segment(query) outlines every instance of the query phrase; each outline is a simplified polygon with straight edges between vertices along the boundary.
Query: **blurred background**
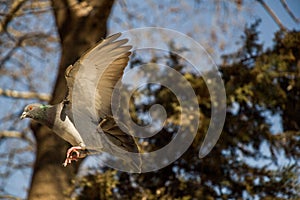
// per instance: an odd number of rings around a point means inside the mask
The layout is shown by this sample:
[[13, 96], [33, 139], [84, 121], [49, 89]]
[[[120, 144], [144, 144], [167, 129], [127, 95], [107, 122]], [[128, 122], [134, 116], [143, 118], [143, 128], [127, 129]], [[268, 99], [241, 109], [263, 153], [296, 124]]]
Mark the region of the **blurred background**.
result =
[[[0, 190], [0, 199], [186, 199], [300, 199], [300, 102], [300, 2], [293, 0], [212, 0], [165, 1], [149, 0], [142, 1], [122, 0], [109, 1], [99, 0], [0, 0]], [[170, 165], [158, 171], [140, 174], [131, 174], [109, 168], [88, 158], [66, 168], [61, 167], [68, 145], [45, 127], [27, 120], [20, 121], [19, 117], [25, 105], [32, 102], [49, 103], [53, 104], [59, 102], [64, 98], [65, 90], [64, 70], [78, 59], [82, 53], [107, 35], [122, 31], [150, 26], [173, 29], [191, 37], [201, 44], [217, 64], [226, 89], [227, 99], [226, 121], [220, 139], [209, 155], [202, 159], [198, 158], [198, 152], [209, 124], [211, 115], [211, 99], [204, 81], [201, 76], [190, 71], [188, 63], [170, 52], [157, 52], [133, 54], [128, 67], [133, 68], [148, 61], [166, 64], [181, 73], [191, 84], [198, 98], [201, 125], [193, 143], [183, 156]], [[164, 106], [168, 116], [166, 125], [158, 134], [148, 139], [139, 141], [142, 148], [146, 151], [152, 151], [168, 144], [180, 126], [178, 103], [175, 96], [165, 87], [154, 87], [150, 84], [142, 88], [131, 97], [132, 105], [130, 112], [133, 120], [140, 124], [146, 124], [150, 122], [145, 115], [151, 105], [159, 103]], [[168, 44], [171, 50], [175, 48], [172, 44]], [[141, 35], [141, 40], [148, 38]]]

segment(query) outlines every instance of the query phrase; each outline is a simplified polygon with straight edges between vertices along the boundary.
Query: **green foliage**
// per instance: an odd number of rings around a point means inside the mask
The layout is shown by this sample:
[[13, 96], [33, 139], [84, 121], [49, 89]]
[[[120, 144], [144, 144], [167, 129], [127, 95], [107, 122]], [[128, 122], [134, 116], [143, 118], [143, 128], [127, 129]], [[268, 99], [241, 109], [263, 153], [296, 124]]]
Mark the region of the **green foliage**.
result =
[[[83, 181], [77, 186], [82, 190], [77, 199], [95, 199], [95, 195], [88, 195], [92, 198], [88, 198], [82, 194], [97, 194], [97, 199], [229, 199], [299, 199], [300, 189], [299, 184], [300, 108], [300, 33], [295, 31], [275, 34], [274, 47], [263, 51], [263, 45], [259, 43], [259, 35], [256, 30], [258, 22], [245, 29], [245, 34], [242, 38], [243, 47], [236, 52], [224, 57], [224, 62], [220, 67], [227, 94], [227, 116], [222, 135], [212, 152], [206, 157], [202, 159], [197, 158], [199, 148], [210, 120], [210, 98], [203, 79], [192, 73], [186, 71], [174, 55], [168, 57], [173, 68], [181, 72], [191, 84], [198, 96], [201, 124], [196, 138], [193, 144], [182, 157], [172, 164], [156, 172], [137, 174], [130, 174], [109, 170], [101, 174], [96, 173], [83, 177]], [[142, 148], [146, 150], [153, 150], [166, 144], [171, 138], [179, 124], [178, 103], [175, 96], [166, 88], [149, 86], [139, 94], [132, 99], [134, 104], [138, 95], [149, 95], [149, 101], [139, 102], [136, 108], [131, 110], [133, 116], [138, 123], [143, 121], [140, 117], [152, 104], [159, 103], [165, 106], [168, 116], [168, 125], [158, 135], [141, 144]], [[281, 119], [277, 132], [271, 131], [274, 125], [270, 121], [270, 116], [276, 116]], [[282, 164], [279, 155], [291, 164]], [[138, 59], [132, 63], [139, 63], [142, 61]]]
[[118, 173], [114, 170], [107, 170], [105, 173], [89, 174], [80, 179], [78, 183], [78, 188], [80, 188], [80, 195], [75, 199], [80, 199], [84, 200], [91, 199], [97, 200], [95, 199], [112, 199], [113, 197], [113, 189], [118, 185], [118, 181], [116, 178], [116, 173]]

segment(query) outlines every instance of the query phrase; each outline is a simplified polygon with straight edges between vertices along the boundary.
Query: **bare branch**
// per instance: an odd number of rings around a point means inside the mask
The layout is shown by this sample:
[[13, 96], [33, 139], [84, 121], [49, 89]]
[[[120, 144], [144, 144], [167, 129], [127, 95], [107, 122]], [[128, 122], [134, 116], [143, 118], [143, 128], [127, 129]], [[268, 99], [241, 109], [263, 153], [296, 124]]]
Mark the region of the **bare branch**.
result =
[[265, 0], [257, 0], [257, 2], [259, 2], [268, 13], [271, 16], [275, 22], [280, 28], [280, 29], [285, 30], [286, 30], [286, 28], [282, 23], [275, 13], [264, 1]]
[[287, 12], [290, 16], [296, 23], [300, 23], [300, 18], [297, 18], [291, 10], [286, 2], [286, 0], [280, 0], [281, 2], [281, 3]]
[[10, 12], [8, 13], [2, 22], [0, 28], [0, 32], [2, 32], [2, 31], [7, 29], [7, 26], [14, 17], [15, 15], [22, 6], [26, 1], [27, 0], [17, 0], [16, 2], [15, 0], [13, 4], [12, 4]]
[[34, 2], [30, 2], [30, 4], [26, 4], [23, 6], [21, 11], [16, 14], [17, 18], [18, 17], [28, 14], [40, 14], [48, 12], [51, 12], [52, 9], [50, 1], [32, 1]]
[[6, 62], [10, 59], [17, 49], [19, 47], [13, 47], [13, 48], [9, 50], [9, 51], [0, 61], [0, 67], [1, 69], [4, 64]]
[[[49, 48], [47, 49], [47, 45], [44, 44], [46, 43], [41, 42], [42, 40], [48, 42], [57, 42], [57, 38], [53, 36], [52, 37], [50, 33], [39, 32], [35, 32], [29, 33], [24, 34], [14, 29], [9, 27], [8, 30], [7, 35], [10, 39], [14, 41], [14, 46], [1, 58], [0, 56], [0, 68], [2, 68], [6, 62], [10, 60], [18, 49], [18, 48], [22, 48], [27, 47], [36, 46], [40, 48], [44, 48], [46, 50], [50, 50]], [[33, 54], [29, 55], [36, 58], [39, 60], [42, 60]]]
[[9, 195], [0, 195], [0, 199], [4, 199], [13, 200], [21, 200], [21, 198], [16, 197]]
[[22, 132], [14, 131], [0, 131], [0, 138], [23, 138], [23, 134]]
[[4, 90], [0, 88], [0, 95], [8, 97], [16, 98], [29, 99], [38, 99], [42, 101], [50, 101], [51, 97], [51, 96], [52, 95], [43, 93], [29, 92], [23, 92], [12, 90]]
[[[12, 139], [13, 138], [17, 139], [21, 139], [29, 144], [30, 145], [24, 148], [18, 148], [13, 152], [15, 153], [19, 153], [27, 151], [33, 151], [33, 147], [35, 146], [35, 142], [32, 138], [28, 136], [27, 131], [30, 129], [28, 128], [27, 128], [22, 131], [12, 131], [6, 130], [0, 131], [0, 139], [3, 138], [8, 138]], [[0, 157], [4, 155], [0, 154]]]

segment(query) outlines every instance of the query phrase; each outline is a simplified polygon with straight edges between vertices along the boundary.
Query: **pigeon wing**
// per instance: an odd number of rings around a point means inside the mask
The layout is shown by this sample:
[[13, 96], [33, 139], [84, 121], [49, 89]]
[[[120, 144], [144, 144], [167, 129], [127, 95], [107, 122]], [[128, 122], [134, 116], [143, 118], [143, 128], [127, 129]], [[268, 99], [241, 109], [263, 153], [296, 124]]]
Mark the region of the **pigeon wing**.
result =
[[[65, 76], [67, 83], [68, 91], [65, 100], [71, 105], [72, 101], [74, 84], [75, 84], [75, 79], [78, 78], [78, 72], [80, 68], [84, 68], [84, 73], [83, 78], [78, 79], [85, 79], [85, 82], [88, 78], [92, 85], [96, 83], [96, 91], [87, 91], [87, 85], [82, 85], [82, 92], [86, 93], [89, 92], [93, 92], [94, 98], [94, 104], [98, 117], [103, 119], [107, 116], [111, 116], [111, 99], [114, 88], [117, 82], [121, 79], [124, 70], [129, 60], [131, 45], [124, 45], [129, 41], [126, 39], [117, 40], [121, 35], [121, 33], [117, 33], [103, 40], [93, 48], [88, 51], [73, 65], [71, 65], [66, 69]], [[91, 77], [94, 75], [98, 75], [93, 78]], [[88, 98], [92, 96], [88, 96]]]
[[[125, 44], [129, 41], [126, 39], [117, 39], [121, 36], [121, 32], [107, 38], [102, 41], [93, 48], [86, 52], [75, 64], [68, 67], [66, 71], [65, 76], [67, 82], [68, 92], [66, 97], [64, 103], [67, 108], [70, 119], [75, 114], [85, 120], [92, 118], [93, 123], [97, 123], [106, 136], [104, 139], [101, 134], [94, 134], [87, 128], [79, 131], [85, 142], [88, 149], [96, 149], [101, 148], [102, 150], [112, 154], [129, 163], [134, 163], [135, 167], [141, 166], [141, 162], [140, 157], [133, 161], [131, 157], [123, 153], [116, 151], [110, 144], [105, 142], [106, 138], [119, 147], [124, 150], [137, 153], [139, 152], [138, 145], [130, 130], [128, 134], [118, 127], [114, 118], [112, 118], [111, 103], [112, 94], [116, 84], [121, 78], [129, 60], [131, 46]], [[76, 100], [77, 107], [82, 108], [82, 110], [78, 111], [72, 109], [72, 104], [76, 104], [74, 100]], [[94, 109], [90, 110], [88, 105], [93, 105]], [[79, 120], [78, 123], [85, 123], [84, 120]], [[79, 126], [77, 128], [86, 126], [86, 124]], [[92, 117], [96, 113], [96, 119]], [[75, 88], [77, 92], [73, 92]]]

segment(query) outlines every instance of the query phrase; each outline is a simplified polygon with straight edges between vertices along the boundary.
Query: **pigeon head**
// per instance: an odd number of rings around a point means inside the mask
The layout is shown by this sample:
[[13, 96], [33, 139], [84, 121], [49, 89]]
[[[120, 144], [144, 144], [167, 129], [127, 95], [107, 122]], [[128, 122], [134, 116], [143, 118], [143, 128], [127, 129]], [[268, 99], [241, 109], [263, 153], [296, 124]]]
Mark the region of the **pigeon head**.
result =
[[47, 105], [38, 104], [36, 103], [34, 104], [30, 104], [25, 107], [23, 112], [21, 116], [20, 115], [20, 119], [29, 118], [39, 121], [43, 120], [46, 115], [47, 108], [51, 107]]

